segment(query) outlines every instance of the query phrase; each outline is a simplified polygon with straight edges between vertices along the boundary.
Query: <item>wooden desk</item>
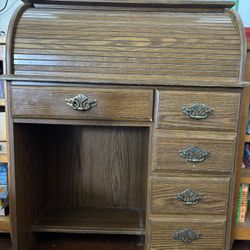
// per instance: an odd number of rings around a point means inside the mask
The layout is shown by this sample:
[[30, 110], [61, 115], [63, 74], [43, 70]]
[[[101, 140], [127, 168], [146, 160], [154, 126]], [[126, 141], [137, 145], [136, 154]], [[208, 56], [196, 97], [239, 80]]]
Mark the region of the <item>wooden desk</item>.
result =
[[146, 250], [178, 249], [229, 249], [232, 220], [236, 162], [242, 155], [241, 143], [245, 136], [238, 132], [249, 104], [242, 101], [249, 85], [243, 83], [245, 58], [243, 31], [237, 15], [224, 7], [232, 7], [232, 1], [128, 1], [106, 1], [89, 4], [84, 1], [54, 1], [55, 6], [48, 3], [22, 7], [13, 22], [10, 30], [7, 75], [10, 138], [13, 142], [11, 146], [11, 215], [13, 219], [13, 250], [30, 250], [36, 235], [50, 232], [114, 234], [140, 236]]

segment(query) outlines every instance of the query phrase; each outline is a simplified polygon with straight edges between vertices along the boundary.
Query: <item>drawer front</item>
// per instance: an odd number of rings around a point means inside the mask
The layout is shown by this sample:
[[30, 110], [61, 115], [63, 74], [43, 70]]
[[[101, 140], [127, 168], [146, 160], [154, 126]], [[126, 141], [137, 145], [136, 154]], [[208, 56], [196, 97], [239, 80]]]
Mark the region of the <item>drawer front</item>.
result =
[[211, 132], [207, 133], [203, 132], [187, 131], [171, 131], [157, 130], [155, 133], [153, 143], [153, 171], [190, 171], [194, 173], [197, 172], [231, 172], [234, 165], [234, 158], [236, 135], [235, 133], [227, 133]]
[[76, 119], [111, 120], [122, 121], [152, 121], [153, 90], [117, 89], [84, 88], [62, 87], [28, 87], [12, 86], [11, 94], [12, 106], [12, 117], [35, 118]]
[[156, 113], [157, 127], [162, 128], [168, 127], [182, 129], [198, 130], [197, 129], [219, 130], [223, 131], [228, 130], [237, 131], [237, 124], [239, 109], [240, 97], [240, 93], [225, 93], [198, 91], [165, 91], [163, 90], [158, 92], [159, 93], [158, 108], [158, 112]]
[[149, 184], [151, 195], [151, 209], [150, 213], [155, 214], [172, 214], [176, 213], [180, 214], [221, 215], [226, 215], [227, 211], [227, 202], [228, 198], [230, 178], [178, 178], [172, 177], [170, 178], [152, 178]]
[[198, 219], [190, 219], [175, 217], [167, 219], [159, 219], [159, 218], [150, 220], [148, 224], [149, 228], [149, 248], [147, 249], [154, 250], [196, 250], [202, 250], [200, 249], [209, 250], [223, 250], [224, 248], [225, 229], [226, 221], [225, 219], [216, 219], [212, 218]]

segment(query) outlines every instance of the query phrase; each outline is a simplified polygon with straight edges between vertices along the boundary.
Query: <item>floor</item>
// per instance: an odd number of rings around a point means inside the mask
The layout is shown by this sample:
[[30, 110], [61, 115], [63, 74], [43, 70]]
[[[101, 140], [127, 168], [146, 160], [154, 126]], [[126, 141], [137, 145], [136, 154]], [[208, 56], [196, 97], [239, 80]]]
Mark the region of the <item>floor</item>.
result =
[[[124, 239], [118, 239], [117, 243], [112, 242], [109, 238], [102, 238], [90, 237], [86, 238], [72, 237], [66, 239], [64, 236], [52, 236], [44, 238], [38, 240], [38, 244], [35, 246], [33, 250], [143, 250], [143, 247], [138, 245], [131, 239], [125, 241]], [[10, 250], [10, 238], [6, 235], [0, 235], [0, 250]], [[250, 242], [242, 241], [236, 241], [232, 250], [250, 250]]]

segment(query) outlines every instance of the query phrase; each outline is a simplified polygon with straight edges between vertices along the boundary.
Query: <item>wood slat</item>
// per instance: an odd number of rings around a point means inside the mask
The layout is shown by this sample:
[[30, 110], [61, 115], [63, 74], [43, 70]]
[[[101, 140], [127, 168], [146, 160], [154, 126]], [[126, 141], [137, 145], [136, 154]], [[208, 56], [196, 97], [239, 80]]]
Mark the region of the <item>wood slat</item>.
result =
[[[181, 65], [185, 65], [187, 62], [191, 65], [207, 65], [211, 64], [216, 65], [225, 65], [237, 67], [238, 63], [234, 60], [240, 57], [238, 56], [228, 56], [231, 60], [226, 61], [226, 60], [222, 58], [219, 60], [214, 60], [214, 56], [210, 55], [202, 55], [182, 54], [182, 56], [169, 56], [168, 58], [164, 57], [153, 57], [153, 53], [151, 58], [141, 56], [135, 57], [127, 57], [121, 54], [123, 56], [118, 57], [114, 55], [107, 54], [100, 56], [92, 55], [91, 57], [82, 55], [83, 56], [61, 55], [54, 55], [44, 54], [40, 55], [24, 54], [14, 54], [14, 59], [16, 64], [36, 64], [38, 60], [41, 64], [48, 63], [48, 65], [55, 65], [59, 64], [63, 66], [94, 61], [95, 62], [100, 62], [107, 63], [105, 62], [116, 63], [127, 63], [134, 64], [132, 63], [141, 64], [151, 64], [166, 65], [170, 64]], [[203, 59], [206, 58], [206, 60]]]
[[[59, 74], [66, 77], [82, 78], [86, 81], [98, 81], [102, 79], [102, 83], [121, 83], [138, 84], [155, 80], [159, 83], [166, 84], [170, 79], [176, 81], [198, 81], [198, 76], [213, 85], [225, 78], [232, 82], [239, 78], [241, 52], [240, 47], [239, 30], [232, 22], [231, 15], [224, 13], [181, 13], [133, 11], [126, 9], [107, 11], [109, 9], [77, 10], [68, 11], [65, 9], [47, 8], [31, 8], [24, 12], [18, 23], [14, 46], [14, 73], [22, 75], [48, 75], [55, 76]], [[58, 55], [63, 55], [62, 59]]]

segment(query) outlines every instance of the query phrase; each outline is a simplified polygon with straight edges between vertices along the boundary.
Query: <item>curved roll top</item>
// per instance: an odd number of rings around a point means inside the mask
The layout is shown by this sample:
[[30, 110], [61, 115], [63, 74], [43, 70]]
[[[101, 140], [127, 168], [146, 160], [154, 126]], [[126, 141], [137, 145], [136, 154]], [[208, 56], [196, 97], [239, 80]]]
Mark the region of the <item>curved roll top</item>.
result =
[[80, 79], [84, 82], [99, 83], [141, 84], [150, 85], [193, 85], [228, 86], [239, 81], [241, 68], [241, 59], [244, 53], [241, 49], [242, 38], [237, 24], [229, 13], [179, 13], [148, 11], [140, 11], [126, 8], [122, 9], [97, 8], [75, 9], [70, 10], [63, 8], [42, 8], [30, 8], [26, 10], [17, 22], [13, 47], [14, 68], [12, 74], [45, 77], [61, 77], [71, 79]]

